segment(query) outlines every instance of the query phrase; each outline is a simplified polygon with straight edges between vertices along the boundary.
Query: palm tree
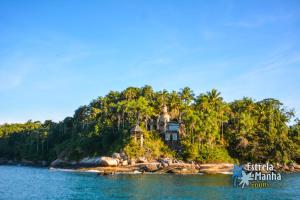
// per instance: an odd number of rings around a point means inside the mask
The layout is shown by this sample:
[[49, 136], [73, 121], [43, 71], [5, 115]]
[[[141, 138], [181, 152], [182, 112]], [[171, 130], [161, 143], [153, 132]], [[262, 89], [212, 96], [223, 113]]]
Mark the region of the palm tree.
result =
[[123, 99], [124, 98], [128, 100], [131, 100], [137, 98], [140, 93], [140, 89], [135, 87], [129, 87], [125, 89], [126, 90], [122, 92]]
[[180, 98], [184, 101], [185, 105], [189, 105], [194, 99], [194, 94], [192, 90], [188, 87], [184, 87], [179, 93], [180, 94]]
[[212, 91], [207, 92], [207, 96], [210, 102], [214, 104], [216, 106], [221, 102], [223, 101], [223, 98], [219, 96], [222, 94], [215, 89], [210, 90]]
[[159, 108], [162, 106], [167, 104], [168, 102], [169, 94], [167, 90], [162, 90], [164, 91], [159, 91], [156, 96], [156, 98], [158, 105]]
[[180, 109], [181, 105], [180, 98], [177, 92], [176, 91], [172, 91], [169, 98], [169, 102], [170, 114], [172, 119], [178, 119], [180, 114]]
[[143, 97], [144, 97], [149, 101], [151, 101], [152, 100], [154, 96], [154, 92], [152, 87], [148, 85], [145, 85], [145, 86], [141, 88], [141, 93]]

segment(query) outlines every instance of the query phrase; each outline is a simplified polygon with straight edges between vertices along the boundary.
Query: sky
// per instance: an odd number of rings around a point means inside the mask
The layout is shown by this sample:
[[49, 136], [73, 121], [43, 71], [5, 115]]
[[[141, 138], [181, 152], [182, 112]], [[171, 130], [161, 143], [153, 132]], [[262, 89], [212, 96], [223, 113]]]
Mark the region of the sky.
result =
[[69, 1], [65, 0], [37, 1], [0, 0], [0, 123], [24, 122], [30, 119], [43, 121], [47, 119], [58, 121], [72, 115], [79, 106], [89, 104], [93, 99], [106, 94], [111, 90], [122, 90], [129, 86], [139, 87], [149, 84], [156, 90], [179, 90], [188, 85], [196, 95], [217, 88], [227, 102], [246, 96], [259, 100], [270, 97], [278, 99], [288, 108], [296, 110], [296, 117], [300, 117], [300, 1], [294, 0], [271, 1], [265, 0], [238, 1], [226, 0], [200, 1], [150, 0], [146, 1], [120, 0], [95, 0]]

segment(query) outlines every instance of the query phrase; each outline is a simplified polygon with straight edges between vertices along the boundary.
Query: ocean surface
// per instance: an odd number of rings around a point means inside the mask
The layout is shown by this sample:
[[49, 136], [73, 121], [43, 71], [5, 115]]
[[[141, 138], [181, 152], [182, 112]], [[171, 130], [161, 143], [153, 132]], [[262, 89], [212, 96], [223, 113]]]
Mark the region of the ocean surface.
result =
[[135, 199], [139, 200], [158, 199], [168, 199], [172, 200], [183, 199], [193, 199], [271, 199], [300, 199], [300, 174], [284, 174], [281, 181], [269, 188], [233, 188], [230, 175], [136, 175], [127, 175], [99, 176], [94, 173], [82, 173], [67, 171], [50, 170], [46, 168], [42, 168], [15, 166], [0, 166], [0, 200], [26, 199], [30, 200], [37, 199], [61, 200], [68, 199], [98, 199], [102, 200], [121, 199]]

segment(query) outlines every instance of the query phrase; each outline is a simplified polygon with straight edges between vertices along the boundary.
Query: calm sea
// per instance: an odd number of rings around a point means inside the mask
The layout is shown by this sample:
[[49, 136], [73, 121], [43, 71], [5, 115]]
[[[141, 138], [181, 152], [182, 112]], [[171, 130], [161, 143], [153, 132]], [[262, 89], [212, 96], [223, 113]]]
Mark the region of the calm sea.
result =
[[243, 189], [232, 187], [230, 175], [196, 175], [192, 176], [170, 175], [128, 175], [98, 176], [93, 173], [86, 173], [66, 172], [51, 170], [45, 168], [41, 168], [14, 166], [0, 166], [0, 200], [29, 199], [49, 199], [53, 200], [74, 199], [99, 199], [103, 200], [120, 199], [136, 199], [140, 200], [157, 199], [168, 199], [172, 200], [183, 199], [268, 199], [300, 199], [300, 174], [287, 174], [283, 176], [283, 180], [270, 188], [262, 188], [258, 189], [248, 188]]

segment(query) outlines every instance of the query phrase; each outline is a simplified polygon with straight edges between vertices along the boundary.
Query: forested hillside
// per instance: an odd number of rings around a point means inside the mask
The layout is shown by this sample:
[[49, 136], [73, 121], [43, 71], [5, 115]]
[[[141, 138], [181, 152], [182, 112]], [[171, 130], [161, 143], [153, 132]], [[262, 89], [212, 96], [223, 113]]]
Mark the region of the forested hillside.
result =
[[[186, 87], [178, 91], [153, 91], [152, 86], [145, 86], [141, 88], [130, 87], [121, 92], [111, 91], [106, 96], [95, 99], [88, 105], [82, 106], [77, 109], [73, 117], [67, 117], [62, 121], [57, 123], [50, 120], [43, 123], [30, 121], [23, 124], [4, 124], [0, 126], [0, 158], [13, 160], [52, 161], [58, 158], [77, 160], [85, 156], [109, 155], [115, 152], [123, 151], [131, 157], [143, 156], [156, 158], [162, 156], [174, 157], [185, 160], [192, 160], [204, 163], [209, 162], [233, 162], [237, 160], [244, 162], [248, 161], [257, 162], [275, 162], [286, 163], [294, 161], [300, 162], [300, 147], [299, 143], [300, 123], [297, 119], [292, 127], [287, 125], [294, 116], [293, 111], [286, 109], [278, 100], [270, 98], [258, 101], [246, 97], [232, 102], [225, 102], [218, 91], [214, 89], [206, 93], [195, 95], [191, 89]], [[148, 124], [156, 121], [163, 105], [167, 105], [172, 120], [180, 121], [184, 126], [184, 133], [180, 141], [182, 151], [177, 152], [169, 148], [158, 135], [156, 130], [149, 131], [145, 128]], [[146, 144], [142, 147], [134, 143], [130, 136], [130, 130], [137, 122], [144, 131]]]

